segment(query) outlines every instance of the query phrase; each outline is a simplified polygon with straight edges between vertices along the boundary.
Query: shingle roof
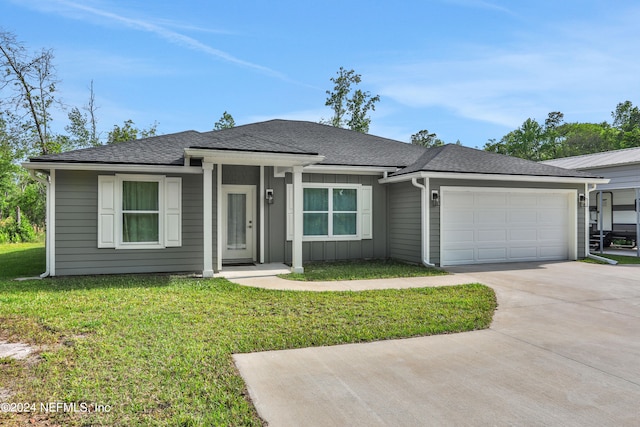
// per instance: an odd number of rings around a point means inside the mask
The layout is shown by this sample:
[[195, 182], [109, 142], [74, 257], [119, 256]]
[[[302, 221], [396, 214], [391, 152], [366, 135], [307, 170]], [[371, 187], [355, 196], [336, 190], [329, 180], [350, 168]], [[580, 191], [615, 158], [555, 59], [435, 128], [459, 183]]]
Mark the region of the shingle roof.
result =
[[332, 165], [367, 166], [394, 166], [401, 167], [411, 164], [424, 152], [424, 148], [394, 140], [311, 122], [276, 120], [264, 122], [245, 125], [223, 130], [208, 132], [202, 135], [217, 138], [216, 144], [228, 145], [233, 149], [232, 141], [240, 135], [248, 136], [243, 147], [248, 150], [259, 151], [270, 151], [265, 149], [264, 141], [268, 141], [273, 144], [308, 154], [319, 154], [326, 157], [321, 164]]
[[192, 130], [178, 133], [158, 136], [111, 145], [107, 145], [36, 157], [29, 160], [33, 162], [93, 163], [122, 164], [171, 165], [184, 165], [184, 148], [199, 141], [202, 137], [201, 133]]
[[452, 144], [428, 149], [423, 147], [385, 138], [311, 122], [280, 120], [273, 120], [216, 131], [204, 132], [189, 131], [103, 146], [32, 158], [30, 162], [92, 163], [117, 164], [184, 165], [184, 148], [313, 155], [319, 154], [325, 157], [321, 164], [343, 166], [374, 166], [403, 168], [396, 175], [422, 171], [570, 177], [594, 177], [588, 174]]
[[555, 159], [543, 162], [544, 164], [579, 170], [620, 165], [627, 164], [640, 163], [640, 147], [584, 155]]
[[594, 178], [592, 174], [546, 165], [531, 161], [453, 144], [448, 144], [443, 146], [432, 148], [427, 151], [413, 164], [392, 175], [400, 175], [419, 171], [434, 172], [475, 173], [490, 174], [542, 176]]
[[32, 158], [31, 162], [69, 162], [182, 165], [185, 148], [202, 148], [259, 152], [321, 155], [326, 156], [322, 164], [331, 165], [403, 167], [412, 163], [424, 152], [425, 148], [393, 140], [311, 122], [279, 120], [273, 120], [203, 133], [191, 131], [159, 136], [107, 146], [103, 146]]

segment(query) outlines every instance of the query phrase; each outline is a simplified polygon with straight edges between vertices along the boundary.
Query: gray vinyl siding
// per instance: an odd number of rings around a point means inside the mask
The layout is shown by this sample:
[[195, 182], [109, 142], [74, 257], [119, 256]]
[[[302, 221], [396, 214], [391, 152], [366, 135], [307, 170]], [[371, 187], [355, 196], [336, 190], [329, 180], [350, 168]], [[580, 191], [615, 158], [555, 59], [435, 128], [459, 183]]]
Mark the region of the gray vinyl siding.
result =
[[597, 184], [597, 190], [605, 190], [631, 188], [640, 188], [640, 174], [638, 174], [639, 165], [635, 164], [633, 165], [622, 165], [603, 168], [584, 169], [584, 171], [599, 176], [610, 179], [609, 184]]
[[[314, 183], [337, 184], [343, 183], [367, 185], [372, 187], [372, 218], [373, 222], [372, 239], [368, 239], [348, 241], [325, 241], [303, 242], [303, 262], [314, 261], [331, 261], [361, 259], [383, 259], [388, 257], [387, 250], [387, 194], [386, 187], [378, 183], [379, 177], [370, 175], [326, 174], [302, 174], [303, 183]], [[282, 187], [282, 217], [283, 221], [279, 236], [270, 235], [280, 241], [285, 242], [284, 249], [285, 262], [291, 262], [291, 242], [286, 240], [286, 182], [290, 182], [290, 174], [287, 174], [287, 181], [280, 179]]]
[[[431, 190], [436, 190], [440, 191], [440, 187], [445, 186], [471, 187], [491, 187], [506, 188], [561, 189], [566, 189], [577, 190], [577, 193], [584, 193], [585, 189], [584, 185], [576, 184], [577, 185], [566, 184], [540, 183], [490, 181], [456, 180], [430, 179], [430, 188], [429, 195]], [[440, 207], [430, 206], [430, 261], [436, 265], [440, 265]], [[585, 258], [585, 208], [577, 207], [577, 237], [578, 241], [577, 254], [578, 258]]]
[[201, 272], [203, 268], [203, 256], [202, 175], [183, 175], [167, 174], [167, 176], [182, 176], [182, 246], [163, 249], [147, 250], [135, 250], [97, 249], [97, 204], [98, 200], [97, 187], [98, 175], [113, 175], [113, 173], [88, 171], [56, 171], [56, 203], [55, 253], [56, 275], [110, 274], [125, 273], [170, 272]]
[[274, 177], [274, 171], [273, 167], [265, 167], [265, 189], [273, 189], [274, 199], [274, 203], [271, 204], [265, 203], [265, 262], [269, 263], [274, 262], [285, 262], [286, 258], [286, 201], [286, 183], [284, 178], [280, 178]]
[[391, 258], [413, 263], [421, 263], [421, 190], [412, 185], [409, 181], [401, 183], [388, 185], [389, 211], [389, 254]]

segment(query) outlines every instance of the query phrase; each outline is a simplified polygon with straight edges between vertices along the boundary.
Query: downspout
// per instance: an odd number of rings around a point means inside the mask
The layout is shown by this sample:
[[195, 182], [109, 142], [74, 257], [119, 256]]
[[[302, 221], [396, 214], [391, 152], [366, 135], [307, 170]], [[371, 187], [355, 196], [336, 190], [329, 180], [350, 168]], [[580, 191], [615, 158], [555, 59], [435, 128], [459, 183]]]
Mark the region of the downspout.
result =
[[[586, 233], [585, 240], [585, 253], [587, 254], [587, 258], [593, 259], [601, 262], [605, 262], [609, 264], [614, 265], [618, 264], [618, 262], [607, 258], [592, 254], [590, 251], [590, 228], [589, 223], [590, 219], [589, 212], [589, 205], [587, 205], [585, 211], [585, 229]], [[589, 194], [595, 190], [597, 186], [596, 184], [591, 184], [591, 188], [588, 187], [588, 184], [585, 184], [585, 189], [587, 193], [587, 198], [590, 199]]]
[[435, 267], [435, 265], [430, 262], [430, 249], [429, 251], [430, 244], [429, 237], [430, 239], [429, 228], [430, 211], [427, 194], [429, 182], [429, 178], [424, 178], [424, 184], [417, 183], [418, 178], [412, 178], [412, 185], [421, 190], [421, 216], [422, 222], [421, 226], [422, 230], [422, 245], [421, 250], [422, 264], [428, 267]]
[[45, 179], [37, 176], [35, 170], [29, 168], [29, 174], [32, 179], [45, 185], [46, 189], [45, 222], [46, 233], [45, 238], [45, 262], [46, 260], [45, 271], [39, 276], [42, 278], [48, 277], [50, 274], [50, 255], [51, 247], [50, 236], [52, 232], [55, 232], [51, 229], [50, 218], [50, 175]]

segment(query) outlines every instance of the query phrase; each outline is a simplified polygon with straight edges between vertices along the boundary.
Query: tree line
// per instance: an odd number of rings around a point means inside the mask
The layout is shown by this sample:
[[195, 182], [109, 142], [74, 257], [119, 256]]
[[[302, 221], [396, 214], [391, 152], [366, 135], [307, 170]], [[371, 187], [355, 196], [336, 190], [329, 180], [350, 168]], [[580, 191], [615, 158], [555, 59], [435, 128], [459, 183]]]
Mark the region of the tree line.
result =
[[485, 150], [536, 161], [541, 161], [564, 157], [587, 154], [636, 147], [640, 147], [640, 109], [629, 100], [619, 103], [611, 113], [611, 123], [606, 121], [599, 123], [564, 123], [564, 115], [560, 112], [551, 112], [543, 124], [531, 118], [526, 119], [521, 126], [505, 135], [499, 140], [491, 139], [484, 146]]

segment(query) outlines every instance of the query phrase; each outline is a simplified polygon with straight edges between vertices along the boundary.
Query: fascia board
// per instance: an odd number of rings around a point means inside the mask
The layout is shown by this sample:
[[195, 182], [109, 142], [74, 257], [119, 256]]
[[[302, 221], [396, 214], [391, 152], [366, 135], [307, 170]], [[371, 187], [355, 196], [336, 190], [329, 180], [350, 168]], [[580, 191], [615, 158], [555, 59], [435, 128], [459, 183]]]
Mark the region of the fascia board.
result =
[[25, 162], [21, 164], [24, 168], [34, 170], [78, 170], [101, 171], [132, 172], [167, 173], [190, 174], [202, 174], [202, 168], [199, 166], [180, 166], [158, 165], [122, 164], [90, 163], [76, 163], [54, 162]]
[[310, 165], [304, 167], [303, 172], [308, 173], [333, 174], [360, 175], [380, 175], [386, 172], [391, 173], [399, 170], [395, 167], [386, 167], [364, 166], [352, 166], [330, 165]]
[[413, 178], [448, 179], [469, 179], [483, 181], [501, 181], [524, 182], [560, 183], [581, 184], [606, 184], [610, 180], [605, 178], [558, 177], [550, 176], [516, 175], [490, 174], [465, 173], [445, 172], [415, 172], [415, 173], [380, 179], [379, 184], [409, 181]]

